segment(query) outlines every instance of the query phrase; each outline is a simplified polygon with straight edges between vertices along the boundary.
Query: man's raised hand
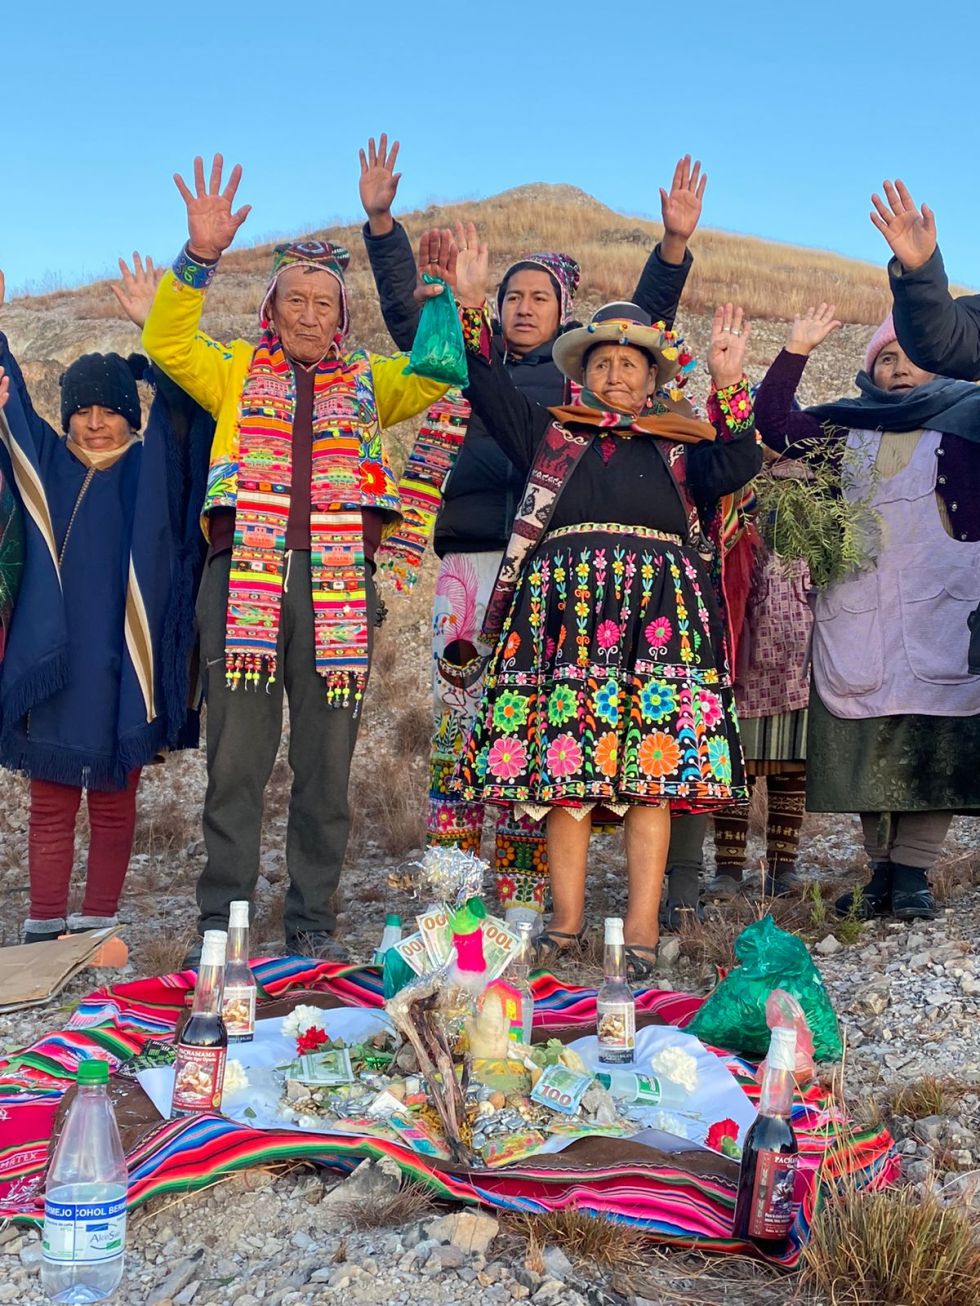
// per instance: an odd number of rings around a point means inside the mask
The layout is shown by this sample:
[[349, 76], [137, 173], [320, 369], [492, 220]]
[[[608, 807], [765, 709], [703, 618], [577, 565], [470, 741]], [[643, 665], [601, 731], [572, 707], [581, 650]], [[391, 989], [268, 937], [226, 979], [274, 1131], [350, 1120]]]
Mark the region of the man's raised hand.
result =
[[689, 154], [678, 160], [669, 193], [660, 187], [663, 224], [666, 237], [672, 237], [686, 244], [696, 228], [701, 215], [703, 197], [707, 181], [707, 174], [702, 174], [700, 160], [692, 162]]
[[455, 229], [458, 250], [456, 262], [456, 292], [460, 305], [468, 307], [482, 307], [486, 299], [489, 276], [489, 257], [488, 244], [479, 240], [476, 225], [471, 223], [457, 223]]
[[151, 308], [158, 284], [164, 273], [164, 269], [156, 269], [151, 258], [147, 257], [144, 265], [139, 253], [134, 250], [132, 271], [122, 257], [118, 260], [121, 276], [121, 283], [112, 283], [110, 287], [124, 313], [138, 328], [142, 329]]
[[174, 180], [187, 208], [190, 253], [208, 261], [216, 261], [231, 244], [238, 230], [249, 214], [251, 206], [246, 205], [233, 212], [233, 204], [242, 173], [241, 166], [236, 164], [232, 169], [226, 185], [222, 188], [223, 156], [217, 153], [213, 159], [209, 182], [205, 184], [203, 159], [199, 156], [194, 159], [194, 192], [192, 192], [180, 174], [174, 174]]
[[935, 215], [924, 203], [919, 210], [903, 181], [896, 179], [895, 183], [884, 180], [885, 201], [876, 193], [872, 195], [873, 210], [870, 214], [871, 221], [882, 234], [903, 267], [911, 272], [925, 264], [935, 251], [937, 244], [937, 233]]
[[391, 212], [401, 174], [394, 171], [400, 146], [398, 141], [394, 141], [389, 151], [387, 134], [382, 133], [376, 146], [374, 138], [369, 138], [367, 152], [363, 149], [359, 150], [360, 168], [359, 191], [362, 205], [368, 218], [371, 234], [377, 236], [386, 234], [394, 227]]

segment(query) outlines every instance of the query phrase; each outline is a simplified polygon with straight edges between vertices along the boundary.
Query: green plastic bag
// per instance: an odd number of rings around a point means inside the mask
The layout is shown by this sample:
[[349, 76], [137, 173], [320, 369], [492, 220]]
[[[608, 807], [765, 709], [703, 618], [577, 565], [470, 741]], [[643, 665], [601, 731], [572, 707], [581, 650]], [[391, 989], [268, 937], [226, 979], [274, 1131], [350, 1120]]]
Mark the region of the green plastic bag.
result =
[[822, 979], [803, 940], [778, 928], [769, 914], [745, 927], [735, 942], [735, 953], [739, 963], [716, 987], [685, 1030], [705, 1042], [759, 1060], [769, 1051], [770, 1031], [766, 1016], [766, 1002], [771, 992], [779, 987], [799, 1001], [813, 1037], [814, 1055], [817, 1061], [839, 1061], [843, 1051], [838, 1021]]
[[443, 285], [443, 292], [426, 300], [422, 309], [409, 361], [404, 370], [405, 375], [416, 374], [451, 386], [465, 387], [468, 381], [468, 370], [461, 325], [451, 288], [444, 280], [423, 273], [423, 283]]

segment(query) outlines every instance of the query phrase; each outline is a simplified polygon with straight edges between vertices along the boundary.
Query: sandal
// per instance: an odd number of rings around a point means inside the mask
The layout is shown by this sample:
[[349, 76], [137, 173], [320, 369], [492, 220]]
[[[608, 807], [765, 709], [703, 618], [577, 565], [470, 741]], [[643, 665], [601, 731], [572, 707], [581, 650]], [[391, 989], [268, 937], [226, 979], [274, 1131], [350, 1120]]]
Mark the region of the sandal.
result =
[[[578, 934], [553, 930], [544, 930], [535, 941], [535, 968], [544, 969], [551, 965], [560, 955], [571, 954], [581, 954], [587, 938], [587, 930], [584, 926]], [[558, 942], [565, 939], [569, 942]]]
[[651, 947], [640, 945], [626, 945], [624, 951], [626, 966], [627, 978], [632, 982], [641, 982], [653, 976], [658, 957], [659, 943]]

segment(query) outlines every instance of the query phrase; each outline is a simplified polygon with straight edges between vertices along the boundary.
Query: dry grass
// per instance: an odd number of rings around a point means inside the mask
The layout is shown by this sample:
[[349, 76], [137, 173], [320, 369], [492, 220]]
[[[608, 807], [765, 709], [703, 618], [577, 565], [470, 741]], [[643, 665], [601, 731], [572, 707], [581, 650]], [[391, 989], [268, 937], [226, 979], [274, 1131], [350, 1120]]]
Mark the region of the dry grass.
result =
[[811, 1240], [804, 1251], [803, 1288], [817, 1300], [831, 1306], [974, 1306], [980, 1299], [980, 1231], [976, 1217], [961, 1207], [946, 1205], [939, 1195], [910, 1188], [889, 1190], [880, 1193], [864, 1192], [849, 1187], [824, 1205], [814, 1221]]
[[648, 1240], [640, 1231], [573, 1208], [564, 1208], [559, 1210], [541, 1214], [521, 1213], [506, 1217], [507, 1228], [527, 1242], [527, 1262], [532, 1269], [541, 1264], [541, 1249], [550, 1244], [559, 1246], [569, 1258], [612, 1272], [626, 1273], [644, 1265]]
[[181, 970], [181, 965], [184, 955], [197, 937], [196, 929], [191, 925], [173, 932], [158, 931], [149, 935], [139, 944], [139, 964], [143, 973], [149, 975], [167, 975]]
[[367, 1195], [336, 1206], [335, 1211], [357, 1230], [387, 1229], [400, 1226], [420, 1218], [434, 1209], [434, 1199], [427, 1189], [418, 1184], [407, 1182], [395, 1192], [376, 1195]]
[[903, 1083], [895, 1084], [885, 1090], [881, 1100], [881, 1105], [887, 1116], [901, 1116], [913, 1119], [922, 1119], [929, 1116], [949, 1114], [963, 1094], [969, 1091], [967, 1086], [948, 1076], [924, 1075]]

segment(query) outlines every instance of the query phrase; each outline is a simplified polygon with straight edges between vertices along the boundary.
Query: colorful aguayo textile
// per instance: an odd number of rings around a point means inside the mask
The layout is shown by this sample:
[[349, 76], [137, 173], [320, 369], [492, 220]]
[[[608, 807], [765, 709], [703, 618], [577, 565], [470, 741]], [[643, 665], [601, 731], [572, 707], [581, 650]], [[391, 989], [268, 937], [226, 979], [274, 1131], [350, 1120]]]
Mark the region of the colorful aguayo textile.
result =
[[[280, 1159], [305, 1159], [347, 1172], [366, 1156], [389, 1155], [411, 1177], [443, 1200], [539, 1213], [570, 1206], [631, 1225], [663, 1243], [720, 1252], [754, 1251], [731, 1237], [737, 1167], [733, 1161], [702, 1152], [668, 1156], [643, 1150], [625, 1140], [602, 1140], [601, 1153], [584, 1158], [597, 1139], [580, 1140], [561, 1154], [535, 1157], [497, 1170], [454, 1171], [391, 1141], [327, 1133], [252, 1130], [220, 1115], [154, 1122], [137, 1131], [126, 1130], [131, 1210], [162, 1192], [202, 1187], [224, 1173]], [[43, 1214], [43, 1174], [53, 1122], [60, 1098], [72, 1082], [80, 1058], [107, 1055], [114, 1072], [127, 1059], [171, 1038], [195, 974], [185, 973], [113, 986], [97, 991], [81, 1004], [65, 1027], [0, 1065], [0, 1218], [39, 1225]], [[806, 1185], [805, 1198], [782, 1263], [789, 1268], [798, 1261], [818, 1200], [848, 1175], [867, 1187], [881, 1188], [896, 1180], [900, 1163], [885, 1129], [854, 1131], [831, 1099], [816, 1085], [795, 1099], [793, 1114]], [[291, 993], [316, 990], [346, 1005], [381, 1006], [380, 977], [375, 969], [346, 968], [298, 958], [253, 962], [261, 1003]], [[536, 1025], [543, 1030], [582, 1029], [595, 1023], [595, 990], [564, 987], [549, 973], [535, 978]], [[637, 994], [637, 1009], [671, 1025], [685, 1026], [700, 1004], [699, 998], [647, 989]], [[746, 1093], [755, 1102], [759, 1091], [747, 1062], [726, 1058]], [[685, 1158], [703, 1158], [686, 1170]]]
[[[368, 626], [361, 505], [364, 482], [379, 492], [393, 484], [377, 434], [377, 448], [365, 450], [360, 406], [371, 397], [359, 389], [370, 382], [370, 359], [364, 354], [338, 359], [328, 357], [318, 365], [314, 383], [311, 500], [311, 554], [317, 670], [324, 679], [329, 700], [340, 707], [363, 696], [368, 664]], [[293, 370], [278, 340], [266, 333], [255, 352], [241, 398], [235, 535], [229, 584], [226, 636], [226, 676], [233, 689], [241, 680], [257, 686], [262, 673], [275, 679], [291, 477], [291, 439], [295, 402]]]

